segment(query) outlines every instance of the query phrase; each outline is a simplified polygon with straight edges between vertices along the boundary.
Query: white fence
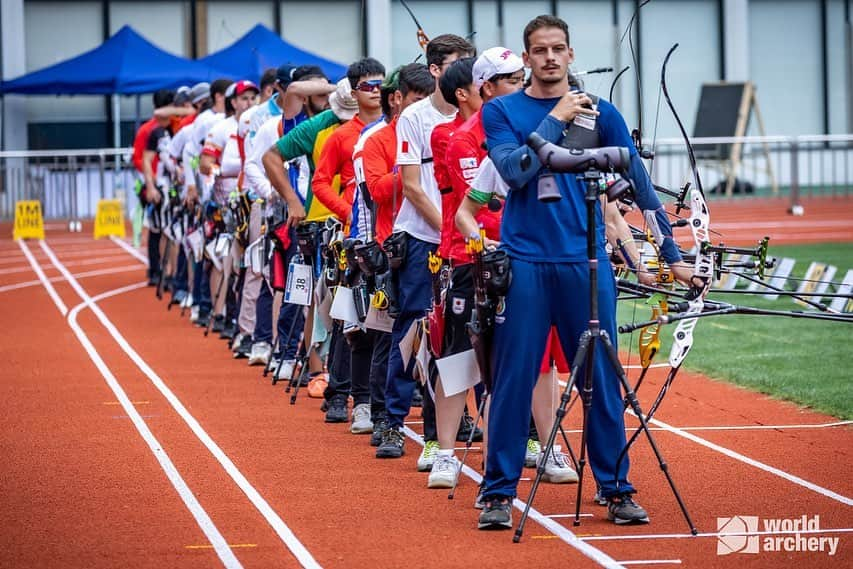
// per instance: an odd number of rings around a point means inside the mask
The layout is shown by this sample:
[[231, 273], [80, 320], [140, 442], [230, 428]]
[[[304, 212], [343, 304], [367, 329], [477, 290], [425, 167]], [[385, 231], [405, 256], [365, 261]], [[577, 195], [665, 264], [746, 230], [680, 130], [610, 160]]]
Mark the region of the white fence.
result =
[[[795, 203], [803, 196], [824, 195], [848, 195], [853, 193], [853, 135], [831, 135], [826, 136], [710, 138], [697, 138], [691, 140], [697, 151], [700, 173], [706, 193], [714, 200], [712, 190], [726, 179], [736, 166], [735, 176], [740, 183], [731, 189], [742, 191], [748, 182], [756, 195], [778, 195], [788, 197]], [[41, 200], [45, 218], [79, 220], [93, 217], [97, 201], [102, 198], [124, 198], [129, 209], [134, 205], [133, 187], [138, 176], [130, 161], [130, 148], [65, 151], [18, 151], [0, 152], [0, 220], [13, 220], [15, 203], [19, 200]], [[685, 145], [683, 139], [660, 139], [655, 144], [656, 158], [647, 164], [654, 183], [675, 190], [692, 179]], [[733, 145], [739, 145], [741, 158], [737, 166], [728, 160]]]

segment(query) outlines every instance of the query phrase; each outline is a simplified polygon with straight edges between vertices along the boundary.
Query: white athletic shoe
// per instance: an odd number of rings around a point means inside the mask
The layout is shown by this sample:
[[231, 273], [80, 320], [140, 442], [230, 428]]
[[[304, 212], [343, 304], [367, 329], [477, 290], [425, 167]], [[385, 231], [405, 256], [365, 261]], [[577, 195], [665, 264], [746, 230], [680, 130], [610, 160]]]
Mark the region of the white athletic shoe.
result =
[[427, 441], [425, 444], [417, 462], [417, 470], [421, 472], [431, 471], [439, 449], [440, 449], [438, 441]]
[[252, 348], [249, 356], [248, 363], [249, 366], [263, 365], [265, 366], [268, 362], [272, 352], [271, 346], [266, 342], [259, 342], [252, 345]]
[[537, 440], [530, 438], [527, 441], [526, 449], [524, 466], [528, 468], [536, 467], [538, 457], [541, 452], [541, 445]]
[[352, 421], [350, 430], [352, 434], [372, 434], [373, 428], [373, 423], [371, 420], [371, 413], [369, 404], [362, 403], [355, 406], [352, 413]]
[[199, 316], [200, 309], [198, 305], [191, 307], [190, 316], [190, 322], [195, 322], [198, 320]]
[[292, 377], [296, 363], [296, 360], [284, 360], [281, 365], [276, 374], [276, 380], [288, 380]]
[[[543, 481], [558, 484], [578, 482], [578, 475], [569, 465], [568, 457], [562, 453], [560, 445], [554, 445], [552, 452], [547, 458], [545, 464], [545, 471], [542, 478]], [[543, 454], [540, 453], [537, 464], [543, 459]]]
[[231, 347], [232, 353], [236, 353], [241, 346], [243, 338], [247, 335], [241, 332], [238, 332], [232, 341]]
[[459, 463], [455, 456], [451, 456], [437, 455], [430, 472], [428, 479], [428, 488], [452, 488], [456, 481]]
[[193, 300], [192, 293], [187, 293], [186, 297], [184, 299], [180, 304], [180, 307], [183, 308], [191, 307], [193, 303]]

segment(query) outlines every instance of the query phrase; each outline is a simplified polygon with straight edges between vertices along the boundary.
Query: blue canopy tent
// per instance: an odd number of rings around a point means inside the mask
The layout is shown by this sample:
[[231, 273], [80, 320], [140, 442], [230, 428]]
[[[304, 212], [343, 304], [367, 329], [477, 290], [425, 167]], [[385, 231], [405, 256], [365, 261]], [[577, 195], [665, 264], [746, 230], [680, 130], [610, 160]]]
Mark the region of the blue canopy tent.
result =
[[148, 41], [129, 26], [124, 26], [101, 45], [78, 56], [0, 84], [0, 94], [64, 94], [68, 95], [99, 94], [142, 94], [222, 77], [233, 77], [234, 74], [219, 70], [208, 64], [170, 54]]
[[46, 95], [113, 95], [114, 123], [114, 143], [119, 147], [119, 107], [117, 95], [138, 95], [224, 77], [233, 78], [234, 74], [219, 70], [208, 64], [174, 55], [159, 48], [140, 35], [129, 26], [125, 26], [99, 46], [75, 57], [11, 80], [0, 82], [0, 94]]
[[346, 75], [346, 66], [339, 64], [298, 48], [286, 42], [273, 31], [259, 23], [248, 32], [229, 46], [198, 60], [212, 67], [228, 71], [233, 76], [258, 82], [265, 69], [274, 68], [286, 63], [297, 65], [318, 65], [331, 80], [336, 81]]

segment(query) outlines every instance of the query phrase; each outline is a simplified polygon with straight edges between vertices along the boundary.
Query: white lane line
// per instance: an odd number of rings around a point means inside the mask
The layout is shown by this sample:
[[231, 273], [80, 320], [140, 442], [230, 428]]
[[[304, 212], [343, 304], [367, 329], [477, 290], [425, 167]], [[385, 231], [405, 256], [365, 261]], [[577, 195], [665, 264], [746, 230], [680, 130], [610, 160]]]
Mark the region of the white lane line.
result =
[[[167, 454], [133, 405], [130, 399], [77, 322], [77, 317], [80, 310], [102, 298], [119, 294], [145, 286], [146, 283], [138, 283], [102, 294], [95, 298], [88, 298], [82, 303], [75, 306], [68, 315], [68, 324], [116, 397], [120, 404], [155, 457], [169, 480], [211, 544], [225, 567], [237, 569], [242, 567], [225, 540], [184, 480]], [[46, 288], [51, 287], [50, 283], [43, 279], [43, 283]], [[22, 247], [29, 254], [28, 248], [22, 242]]]
[[[838, 421], [838, 422], [815, 424], [768, 425], [740, 425], [718, 426], [685, 426], [676, 428], [685, 431], [739, 431], [762, 430], [794, 430], [799, 429], [812, 430], [838, 427], [852, 425], [853, 421]], [[581, 429], [564, 429], [567, 434], [581, 434]], [[660, 427], [650, 427], [650, 431], [665, 431], [670, 430]], [[626, 432], [633, 432], [640, 425], [638, 424], [632, 427], [626, 427]]]
[[818, 230], [824, 227], [849, 228], [850, 224], [848, 220], [784, 220], [782, 221], [755, 221], [733, 222], [715, 222], [715, 227], [722, 229], [748, 229], [752, 230], [763, 229], [794, 229], [809, 230], [813, 229]]
[[[650, 424], [657, 425], [660, 429], [682, 437], [729, 457], [784, 479], [847, 505], [853, 505], [853, 499], [847, 497], [813, 483], [777, 468], [768, 465], [722, 446], [709, 441], [686, 431], [686, 429], [672, 426], [652, 417]], [[625, 413], [630, 416], [636, 417], [629, 408]], [[566, 382], [558, 382], [564, 386]]]
[[[91, 257], [95, 255], [107, 257], [113, 257], [120, 256], [121, 252], [117, 251], [112, 247], [109, 249], [101, 248], [95, 249], [91, 247], [62, 253], [63, 257]], [[0, 265], [9, 265], [21, 261], [20, 255], [16, 254], [15, 256], [4, 257], [0, 256]], [[38, 251], [33, 254], [37, 256]]]
[[[139, 271], [139, 265], [130, 265], [106, 269], [96, 270], [73, 274], [75, 278], [86, 278], [90, 277], [124, 272]], [[10, 285], [0, 286], [0, 293], [40, 285], [41, 280], [33, 280]], [[58, 276], [47, 279], [51, 282], [65, 282], [64, 277]]]
[[42, 248], [56, 267], [65, 277], [81, 298], [85, 300], [94, 314], [122, 349], [162, 394], [197, 437], [207, 448], [270, 525], [303, 567], [319, 569], [321, 567], [281, 518], [201, 426], [164, 382], [130, 345], [97, 304], [91, 302], [91, 298], [56, 257], [46, 243], [40, 242]]
[[[597, 548], [591, 546], [583, 541], [567, 528], [542, 514], [532, 506], [529, 513], [529, 518], [535, 521], [570, 546], [597, 563], [605, 567], [614, 568], [622, 567], [622, 565]], [[462, 472], [478, 484], [482, 482], [482, 476], [477, 472], [464, 464]], [[423, 446], [423, 439], [409, 428], [404, 426], [403, 431], [408, 438]], [[513, 506], [522, 512], [527, 504], [516, 497], [513, 501]]]
[[584, 541], [611, 541], [634, 540], [675, 539], [716, 538], [727, 536], [756, 536], [779, 535], [794, 535], [848, 533], [853, 532], [853, 528], [822, 528], [816, 530], [784, 531], [728, 532], [724, 533], [706, 532], [701, 532], [695, 535], [688, 533], [666, 534], [635, 534], [596, 536], [581, 537], [580, 539]]
[[[94, 258], [77, 261], [71, 261], [64, 264], [68, 267], [101, 264], [112, 262], [116, 260], [115, 256], [111, 257], [105, 258]], [[0, 269], [0, 274], [11, 274], [29, 271], [29, 267], [24, 266], [22, 267], [17, 267]], [[49, 269], [49, 266], [43, 266], [42, 269]]]
[[22, 238], [18, 243], [25, 256], [29, 262], [33, 270], [44, 285], [51, 298], [64, 318], [67, 315], [68, 311], [67, 307], [61, 299], [52, 284], [47, 279], [42, 269], [36, 261], [25, 242]]
[[853, 505], [853, 499], [842, 495], [801, 478], [777, 468], [773, 467], [717, 444], [653, 418], [650, 422], [661, 427], [665, 430], [729, 457], [784, 479], [829, 498], [849, 506]]
[[149, 263], [149, 259], [138, 250], [123, 240], [118, 238], [114, 236], [110, 236], [111, 241], [138, 259], [147, 266]]

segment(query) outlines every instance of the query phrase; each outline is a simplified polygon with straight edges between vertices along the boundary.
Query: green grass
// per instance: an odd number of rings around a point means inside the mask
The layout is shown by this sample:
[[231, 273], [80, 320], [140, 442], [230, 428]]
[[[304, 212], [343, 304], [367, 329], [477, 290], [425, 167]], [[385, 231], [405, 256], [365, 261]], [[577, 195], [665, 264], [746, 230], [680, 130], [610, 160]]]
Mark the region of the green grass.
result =
[[[699, 319], [694, 332], [694, 345], [683, 365], [688, 370], [700, 372], [712, 378], [725, 380], [774, 397], [794, 402], [843, 419], [853, 419], [853, 323], [823, 321], [764, 316], [728, 315]], [[797, 260], [792, 276], [801, 277], [811, 261], [825, 262], [839, 267], [833, 281], [839, 282], [853, 265], [853, 244], [824, 244], [774, 247], [771, 242], [770, 254], [777, 257], [791, 257]], [[780, 310], [806, 310], [788, 298], [782, 297], [775, 301], [766, 300], [760, 295], [716, 294], [712, 292], [708, 298], [741, 305]], [[618, 323], [648, 320], [649, 308], [641, 301], [619, 302]], [[656, 362], [665, 362], [668, 357], [674, 323], [661, 329], [662, 347]], [[621, 350], [631, 349], [633, 363], [637, 363], [637, 333], [619, 336]]]

